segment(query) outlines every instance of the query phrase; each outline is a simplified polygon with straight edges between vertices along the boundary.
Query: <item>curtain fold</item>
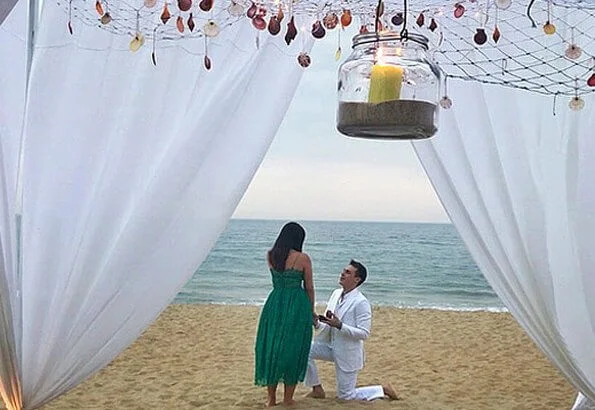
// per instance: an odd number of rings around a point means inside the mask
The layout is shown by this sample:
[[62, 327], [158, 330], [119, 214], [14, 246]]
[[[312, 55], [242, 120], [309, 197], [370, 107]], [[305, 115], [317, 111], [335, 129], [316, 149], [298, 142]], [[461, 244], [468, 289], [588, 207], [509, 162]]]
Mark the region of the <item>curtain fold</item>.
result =
[[[204, 38], [156, 45], [157, 66], [152, 65], [150, 42], [136, 53], [128, 51], [128, 39], [73, 21], [74, 36], [66, 30], [67, 15], [52, 2], [46, 2], [42, 14], [30, 77], [30, 94], [25, 123], [12, 113], [1, 116], [3, 190], [2, 205], [2, 249], [4, 257], [0, 279], [1, 301], [0, 321], [5, 339], [0, 339], [0, 358], [5, 360], [7, 352], [23, 351], [17, 367], [2, 359], [0, 366], [1, 391], [11, 408], [36, 408], [69, 390], [107, 364], [139, 336], [175, 296], [204, 259], [225, 226], [267, 150], [288, 107], [303, 71], [296, 61], [297, 53], [311, 49], [312, 40], [294, 42], [289, 48], [281, 38], [257, 34], [247, 19], [223, 30], [219, 36], [208, 40], [208, 54], [214, 67], [208, 72], [203, 68]], [[24, 144], [23, 183], [22, 344], [15, 346], [17, 328], [10, 329], [11, 312], [6, 297], [13, 297], [13, 227], [16, 160], [22, 135]], [[9, 57], [24, 50], [24, 39], [10, 23], [15, 11], [1, 27], [2, 38], [14, 38], [13, 44], [0, 44]], [[1, 106], [25, 107], [20, 83], [10, 89], [0, 89]], [[13, 81], [17, 71], [2, 58], [0, 81]]]
[[0, 1], [0, 87], [0, 395], [6, 404], [14, 409], [21, 401], [20, 367], [21, 311], [21, 296], [20, 281], [16, 267], [16, 239], [15, 210], [17, 163], [23, 120], [25, 101], [26, 61], [26, 30], [28, 18], [27, 0], [15, 1]]
[[595, 98], [586, 98], [586, 109], [577, 113], [549, 98], [500, 87], [454, 82], [451, 88], [454, 105], [453, 110], [442, 110], [439, 134], [433, 140], [414, 142], [413, 146], [446, 210], [485, 277], [519, 323], [541, 349], [577, 389], [591, 399], [595, 399], [595, 357], [590, 347], [595, 343], [594, 319], [595, 311], [593, 276], [595, 262], [589, 249], [595, 234], [593, 213], [595, 197], [587, 182], [595, 160]]

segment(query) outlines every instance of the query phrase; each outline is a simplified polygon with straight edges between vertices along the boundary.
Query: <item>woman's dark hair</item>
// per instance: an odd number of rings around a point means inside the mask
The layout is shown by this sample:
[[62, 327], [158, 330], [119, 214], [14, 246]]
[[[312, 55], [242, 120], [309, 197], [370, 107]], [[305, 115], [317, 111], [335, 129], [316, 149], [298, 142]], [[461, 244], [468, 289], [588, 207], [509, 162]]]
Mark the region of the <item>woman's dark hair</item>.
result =
[[305, 231], [303, 227], [297, 223], [293, 222], [289, 222], [283, 226], [272, 248], [269, 252], [269, 261], [273, 268], [278, 271], [284, 271], [286, 263], [290, 250], [293, 250], [301, 252], [304, 240], [305, 240]]

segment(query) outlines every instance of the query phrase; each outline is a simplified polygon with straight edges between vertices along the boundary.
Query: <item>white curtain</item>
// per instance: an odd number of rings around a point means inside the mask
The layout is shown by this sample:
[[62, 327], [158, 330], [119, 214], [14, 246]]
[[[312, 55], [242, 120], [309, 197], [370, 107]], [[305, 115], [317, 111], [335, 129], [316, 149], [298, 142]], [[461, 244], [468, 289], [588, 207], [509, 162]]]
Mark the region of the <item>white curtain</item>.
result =
[[26, 65], [27, 56], [26, 47], [27, 2], [22, 1], [9, 13], [12, 6], [11, 2], [0, 0], [0, 55], [4, 56], [0, 60], [0, 257], [0, 393], [4, 402], [11, 408], [17, 408], [21, 400], [21, 396], [18, 358], [19, 344], [21, 333], [21, 300], [20, 281], [16, 267], [16, 255], [15, 202], [17, 165], [25, 102]]
[[592, 249], [595, 239], [595, 191], [591, 182], [595, 171], [595, 97], [587, 97], [584, 111], [574, 112], [568, 109], [566, 97], [553, 98], [504, 88], [471, 83], [453, 82], [450, 88], [454, 105], [452, 110], [441, 110], [440, 131], [432, 140], [413, 143], [418, 155], [446, 210], [484, 275], [519, 323], [548, 357], [577, 389], [591, 399], [595, 399], [595, 255]]
[[[24, 0], [0, 29], [0, 107], [15, 110], [1, 113], [2, 263], [0, 274], [1, 307], [0, 376], [3, 397], [11, 409], [35, 408], [65, 392], [110, 362], [156, 318], [198, 267], [220, 234], [262, 159], [284, 115], [303, 71], [295, 59], [300, 51], [309, 49], [312, 41], [297, 41], [288, 48], [281, 39], [261, 34], [257, 50], [255, 31], [248, 19], [225, 30], [208, 44], [213, 67], [209, 73], [203, 67], [203, 39], [189, 41], [178, 47], [157, 46], [157, 67], [151, 64], [149, 42], [136, 55], [127, 50], [129, 38], [112, 35], [89, 25], [73, 23], [75, 35], [68, 34], [66, 14], [51, 1], [44, 6], [33, 62], [25, 123], [22, 186], [22, 282], [15, 263], [15, 184], [23, 102]], [[13, 83], [13, 88], [5, 89], [5, 83]]]

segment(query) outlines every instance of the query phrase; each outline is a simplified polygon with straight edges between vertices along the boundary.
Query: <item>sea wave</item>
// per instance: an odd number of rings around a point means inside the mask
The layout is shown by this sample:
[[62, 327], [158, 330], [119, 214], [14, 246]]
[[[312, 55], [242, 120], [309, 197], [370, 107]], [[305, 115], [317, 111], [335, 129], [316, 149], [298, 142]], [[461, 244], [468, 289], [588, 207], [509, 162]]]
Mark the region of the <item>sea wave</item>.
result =
[[[510, 312], [507, 308], [503, 307], [485, 306], [455, 306], [435, 304], [398, 304], [378, 303], [371, 306], [376, 307], [386, 307], [409, 310], [426, 310], [470, 312], [481, 312], [504, 313]], [[186, 302], [182, 300], [177, 300], [171, 304], [194, 305], [211, 305], [234, 306], [263, 306], [266, 300], [256, 300], [240, 302], [234, 301], [203, 301], [199, 303], [193, 302]], [[317, 306], [323, 306], [327, 301], [317, 302]]]

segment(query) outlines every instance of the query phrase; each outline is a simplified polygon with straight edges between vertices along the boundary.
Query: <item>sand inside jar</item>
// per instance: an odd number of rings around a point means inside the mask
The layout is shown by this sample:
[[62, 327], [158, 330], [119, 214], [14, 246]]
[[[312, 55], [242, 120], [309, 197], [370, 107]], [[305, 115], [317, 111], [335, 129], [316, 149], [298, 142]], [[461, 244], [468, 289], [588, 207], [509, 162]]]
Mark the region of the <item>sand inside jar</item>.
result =
[[349, 136], [364, 138], [391, 139], [422, 139], [431, 137], [436, 133], [437, 129], [434, 123], [437, 105], [426, 101], [410, 100], [394, 100], [376, 104], [361, 102], [339, 102], [337, 121], [337, 129], [342, 133]]

